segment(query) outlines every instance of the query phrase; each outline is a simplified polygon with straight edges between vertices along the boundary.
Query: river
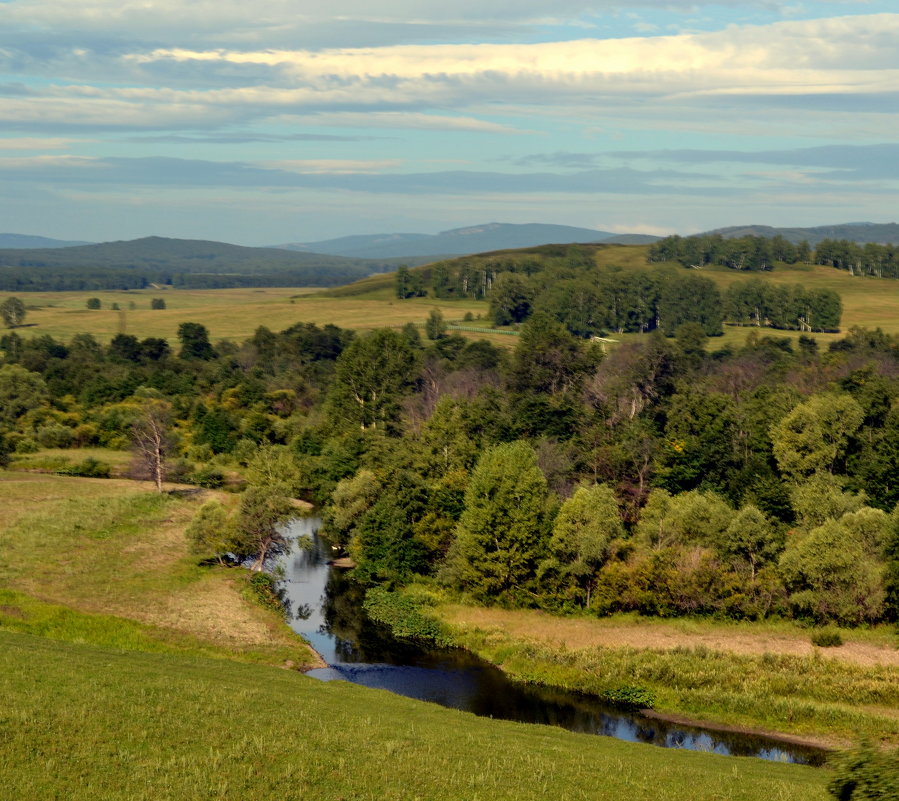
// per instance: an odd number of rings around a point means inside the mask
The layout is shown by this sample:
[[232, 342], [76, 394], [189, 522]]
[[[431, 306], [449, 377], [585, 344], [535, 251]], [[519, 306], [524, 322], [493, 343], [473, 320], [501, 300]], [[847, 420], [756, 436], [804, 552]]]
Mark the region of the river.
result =
[[347, 578], [347, 571], [327, 564], [334, 557], [329, 543], [316, 534], [320, 520], [309, 517], [292, 522], [289, 534], [293, 539], [305, 534], [312, 538], [312, 548], [301, 548], [296, 538], [290, 551], [279, 559], [285, 575], [280, 584], [292, 629], [306, 638], [329, 666], [306, 674], [324, 680], [342, 680], [495, 718], [559, 726], [572, 731], [610, 736], [627, 741], [802, 764], [822, 764], [824, 752], [752, 735], [676, 725], [610, 707], [591, 696], [515, 682], [494, 666], [461, 649], [444, 649], [398, 640], [384, 627], [369, 620], [362, 607], [363, 591]]

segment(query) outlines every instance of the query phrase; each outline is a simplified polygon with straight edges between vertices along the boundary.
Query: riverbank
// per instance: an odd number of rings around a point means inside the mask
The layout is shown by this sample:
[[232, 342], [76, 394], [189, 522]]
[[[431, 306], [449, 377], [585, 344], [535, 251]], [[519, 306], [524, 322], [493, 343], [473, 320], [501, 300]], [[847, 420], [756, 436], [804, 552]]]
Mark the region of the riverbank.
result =
[[207, 494], [194, 488], [190, 494], [148, 492], [146, 483], [114, 479], [105, 480], [25, 473], [0, 472], [0, 554], [0, 629], [140, 650], [168, 650], [300, 668], [320, 666], [321, 660], [291, 631], [277, 613], [258, 604], [239, 571], [216, 566], [200, 566], [189, 552], [184, 530]]
[[792, 738], [822, 747], [841, 747], [855, 742], [860, 735], [884, 744], [899, 744], [899, 655], [887, 629], [855, 633], [847, 644], [838, 649], [820, 649], [811, 645], [809, 633], [791, 624], [731, 624], [700, 620], [659, 621], [627, 616], [599, 619], [558, 617], [531, 610], [501, 610], [444, 602], [428, 608], [428, 612], [450, 628], [454, 641], [521, 680], [595, 694], [620, 687], [642, 686], [655, 694], [655, 711], [664, 717], [684, 718], [699, 723]]

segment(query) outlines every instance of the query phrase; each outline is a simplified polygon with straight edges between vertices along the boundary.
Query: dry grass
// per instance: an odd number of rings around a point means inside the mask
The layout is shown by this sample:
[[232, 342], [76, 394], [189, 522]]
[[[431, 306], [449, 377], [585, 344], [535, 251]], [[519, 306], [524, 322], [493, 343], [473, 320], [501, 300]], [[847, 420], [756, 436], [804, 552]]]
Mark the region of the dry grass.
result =
[[[809, 632], [790, 624], [742, 623], [718, 623], [710, 621], [676, 620], [672, 621], [621, 616], [601, 619], [559, 618], [540, 611], [524, 610], [507, 610], [456, 605], [446, 605], [439, 608], [440, 617], [450, 624], [487, 631], [498, 630], [512, 637], [575, 651], [599, 647], [663, 650], [675, 648], [703, 648], [728, 653], [760, 656], [766, 654], [810, 656], [823, 651], [811, 644]], [[885, 628], [871, 632], [841, 631], [846, 645], [824, 651], [827, 657], [862, 666], [890, 666], [899, 668], [899, 651], [894, 634]]]

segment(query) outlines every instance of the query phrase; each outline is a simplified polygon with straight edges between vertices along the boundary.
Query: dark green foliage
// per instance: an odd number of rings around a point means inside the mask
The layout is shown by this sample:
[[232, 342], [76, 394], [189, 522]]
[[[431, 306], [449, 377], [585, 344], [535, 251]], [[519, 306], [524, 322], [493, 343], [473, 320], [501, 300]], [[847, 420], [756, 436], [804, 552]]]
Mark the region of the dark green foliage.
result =
[[152, 298], [150, 304], [150, 308], [154, 310], [161, 310], [166, 309], [166, 303], [164, 298]]
[[838, 647], [842, 646], [844, 642], [842, 637], [838, 630], [830, 628], [823, 628], [813, 632], [811, 636], [811, 640], [814, 645], [820, 647]]
[[858, 749], [843, 754], [830, 763], [834, 773], [828, 783], [828, 789], [831, 795], [840, 801], [896, 801], [899, 797], [899, 750], [880, 751], [869, 743], [864, 743]]
[[206, 465], [185, 477], [186, 482], [208, 489], [218, 489], [225, 485], [225, 476], [221, 470], [211, 465]]
[[600, 696], [602, 700], [616, 707], [632, 710], [651, 709], [655, 706], [655, 695], [649, 690], [640, 686], [625, 685], [603, 691]]
[[372, 620], [389, 626], [393, 635], [402, 639], [421, 640], [445, 646], [450, 645], [451, 641], [438, 622], [424, 614], [420, 603], [409, 597], [397, 592], [392, 592], [380, 587], [372, 587], [367, 590], [363, 606], [367, 614]]
[[9, 297], [0, 304], [0, 317], [7, 328], [13, 328], [22, 325], [26, 315], [26, 309], [24, 304], [18, 297]]
[[195, 359], [200, 360], [209, 360], [214, 358], [216, 354], [209, 341], [208, 330], [202, 324], [190, 322], [179, 324], [177, 335], [181, 343], [180, 358], [187, 360]]
[[765, 326], [780, 329], [811, 331], [838, 331], [842, 312], [842, 304], [839, 296], [831, 290], [808, 290], [800, 285], [774, 285], [757, 279], [751, 281], [732, 284], [727, 290], [724, 297], [724, 316], [729, 322], [741, 325]]
[[111, 466], [104, 462], [88, 457], [82, 461], [73, 465], [60, 468], [54, 472], [61, 475], [80, 476], [94, 478], [109, 478], [111, 474]]
[[277, 579], [267, 572], [253, 572], [248, 575], [247, 580], [248, 585], [254, 597], [261, 605], [278, 613], [286, 618], [287, 612], [277, 586]]
[[86, 304], [86, 308], [92, 310], [99, 310], [102, 306], [100, 298], [96, 297], [92, 297], [87, 299]]

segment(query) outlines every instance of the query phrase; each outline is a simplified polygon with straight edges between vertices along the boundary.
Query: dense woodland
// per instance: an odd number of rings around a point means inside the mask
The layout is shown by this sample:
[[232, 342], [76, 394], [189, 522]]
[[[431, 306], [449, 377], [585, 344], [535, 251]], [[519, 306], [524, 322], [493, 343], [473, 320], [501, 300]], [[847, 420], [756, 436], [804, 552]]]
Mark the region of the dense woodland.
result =
[[[536, 312], [546, 313], [565, 325], [569, 332], [581, 337], [602, 336], [617, 333], [643, 333], [658, 330], [670, 337], [682, 323], [697, 323], [709, 337], [722, 334], [722, 323], [807, 331], [838, 331], [842, 310], [840, 297], [831, 290], [809, 290], [799, 286], [776, 286], [751, 279], [733, 285], [723, 295], [713, 281], [694, 272], [681, 271], [670, 267], [640, 270], [596, 266], [590, 249], [576, 246], [548, 246], [530, 251], [464, 258], [439, 263], [415, 272], [401, 267], [396, 276], [396, 294], [399, 299], [428, 295], [438, 298], [473, 298], [490, 300], [492, 321], [496, 326], [520, 323]], [[676, 260], [669, 252], [663, 260]]]
[[[155, 447], [169, 478], [217, 487], [237, 465], [249, 483], [234, 513], [214, 502], [203, 507], [191, 530], [199, 550], [211, 556], [259, 557], [280, 547], [276, 524], [291, 512], [287, 497], [304, 497], [320, 505], [330, 536], [350, 550], [360, 582], [395, 584], [424, 576], [485, 602], [604, 614], [632, 610], [651, 615], [705, 614], [750, 619], [779, 616], [852, 625], [899, 617], [899, 340], [878, 331], [854, 330], [824, 350], [808, 335], [793, 341], [751, 330], [743, 347], [716, 349], [700, 323], [683, 323], [669, 339], [656, 330], [639, 342], [619, 344], [605, 354], [543, 310], [527, 316], [513, 352], [448, 334], [437, 312], [428, 320], [426, 340], [416, 326], [359, 333], [301, 323], [277, 334], [262, 327], [245, 343], [212, 342], [202, 324], [184, 323], [177, 342], [117, 335], [107, 347], [84, 334], [62, 343], [48, 337], [20, 338], [13, 330], [1, 339], [0, 406], [5, 458], [39, 448], [97, 445], [148, 454]], [[141, 458], [134, 474], [151, 477], [154, 460]], [[73, 469], [102, 476], [104, 465], [90, 461]]]

